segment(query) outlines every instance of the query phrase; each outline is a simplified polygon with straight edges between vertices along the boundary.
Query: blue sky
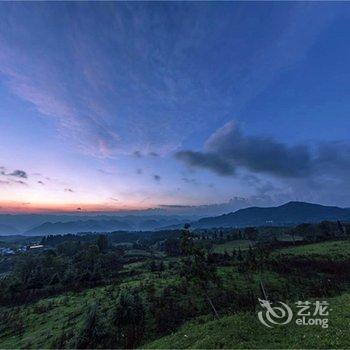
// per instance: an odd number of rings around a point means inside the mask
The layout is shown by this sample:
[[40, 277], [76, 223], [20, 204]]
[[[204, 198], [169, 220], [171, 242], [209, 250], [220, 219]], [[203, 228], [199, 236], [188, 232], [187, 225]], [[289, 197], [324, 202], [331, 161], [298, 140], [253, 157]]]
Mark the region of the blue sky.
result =
[[74, 210], [111, 210], [161, 207], [173, 210], [169, 205], [197, 206], [225, 203], [223, 212], [249, 205], [274, 205], [293, 199], [350, 207], [348, 177], [350, 173], [349, 118], [350, 69], [349, 65], [350, 5], [346, 3], [281, 2], [191, 3], [162, 3], [62, 2], [58, 3], [0, 3], [0, 11], [0, 187], [0, 204], [3, 211]]

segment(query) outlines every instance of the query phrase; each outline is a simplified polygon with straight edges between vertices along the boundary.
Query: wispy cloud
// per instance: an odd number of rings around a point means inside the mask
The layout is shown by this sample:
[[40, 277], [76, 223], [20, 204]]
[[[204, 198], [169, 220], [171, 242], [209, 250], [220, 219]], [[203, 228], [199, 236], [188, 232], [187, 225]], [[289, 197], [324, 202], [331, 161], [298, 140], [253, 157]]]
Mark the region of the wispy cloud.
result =
[[21, 180], [14, 180], [13, 183], [16, 183], [22, 185], [27, 186], [29, 185], [25, 182]]
[[8, 171], [5, 166], [1, 166], [0, 169], [0, 176], [6, 179], [2, 179], [1, 182], [4, 185], [18, 184], [23, 185], [29, 185], [24, 181], [28, 179], [28, 175], [26, 171], [17, 169], [12, 171]]
[[159, 157], [159, 154], [155, 152], [149, 152], [149, 154], [148, 152], [149, 156], [154, 157]]
[[28, 175], [26, 171], [22, 170], [18, 170], [18, 169], [8, 172], [7, 172], [5, 167], [1, 166], [0, 169], [0, 175], [2, 175], [12, 177], [17, 177], [25, 179], [29, 178], [28, 177]]
[[[244, 24], [244, 18], [237, 23], [232, 20], [238, 5], [232, 4], [229, 10], [212, 11], [210, 5], [200, 4], [170, 4], [166, 6], [116, 3], [103, 7], [90, 3], [89, 8], [94, 15], [87, 15], [84, 5], [79, 4], [63, 6], [59, 4], [52, 6], [40, 5], [40, 11], [35, 11], [37, 5], [33, 4], [22, 11], [15, 11], [10, 5], [4, 8], [7, 28], [0, 37], [0, 69], [10, 90], [25, 101], [31, 103], [41, 115], [52, 118], [55, 122], [61, 136], [71, 141], [83, 152], [100, 157], [109, 157], [139, 147], [151, 156], [172, 152], [189, 136], [208, 128], [208, 119], [201, 116], [211, 113], [213, 121], [222, 118], [215, 116], [238, 111], [265, 88], [283, 69], [299, 61], [313, 42], [320, 31], [332, 18], [332, 11], [324, 11], [314, 16], [315, 6], [300, 4], [293, 6], [289, 20], [281, 31], [262, 52], [258, 46], [250, 55], [250, 61], [242, 57], [238, 70], [236, 64], [209, 65], [213, 74], [207, 75], [208, 69], [206, 62], [193, 66], [193, 62], [197, 62], [208, 56], [208, 62], [214, 62], [217, 57], [217, 51], [213, 43], [222, 43], [222, 56], [245, 49], [240, 40], [224, 42], [228, 31], [233, 32]], [[221, 24], [210, 29], [207, 25], [208, 21]], [[108, 23], [108, 30], [100, 23]], [[166, 23], [177, 23], [174, 28]], [[57, 28], [67, 28], [61, 31], [57, 34]], [[223, 84], [216, 89], [218, 81]], [[267, 35], [262, 29], [261, 36]]]
[[196, 180], [197, 179], [184, 177], [180, 179], [182, 180], [182, 181], [187, 184], [198, 185], [198, 181]]

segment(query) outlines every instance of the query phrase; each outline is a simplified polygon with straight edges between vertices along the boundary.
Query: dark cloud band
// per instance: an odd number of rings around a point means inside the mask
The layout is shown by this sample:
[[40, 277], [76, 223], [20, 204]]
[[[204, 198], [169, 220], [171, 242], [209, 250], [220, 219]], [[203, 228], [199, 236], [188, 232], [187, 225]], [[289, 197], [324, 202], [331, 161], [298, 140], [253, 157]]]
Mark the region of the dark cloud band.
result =
[[[350, 162], [343, 155], [349, 153], [349, 145], [331, 144], [324, 145], [319, 145], [315, 154], [312, 154], [309, 148], [305, 145], [288, 146], [271, 138], [256, 136], [250, 136], [244, 135], [238, 127], [232, 122], [230, 122], [216, 132], [209, 138], [205, 144], [205, 151], [201, 152], [187, 150], [176, 153], [177, 159], [192, 167], [203, 168], [207, 169], [221, 176], [233, 175], [237, 167], [242, 167], [254, 173], [265, 173], [284, 178], [305, 178], [317, 172], [338, 169], [350, 168]], [[325, 166], [327, 163], [327, 170]]]

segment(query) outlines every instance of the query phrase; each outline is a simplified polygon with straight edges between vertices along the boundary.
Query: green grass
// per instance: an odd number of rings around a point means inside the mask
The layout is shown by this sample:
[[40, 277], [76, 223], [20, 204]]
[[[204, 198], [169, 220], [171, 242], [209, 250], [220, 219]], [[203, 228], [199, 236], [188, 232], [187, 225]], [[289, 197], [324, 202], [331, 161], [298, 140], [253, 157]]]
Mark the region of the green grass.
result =
[[188, 323], [181, 327], [177, 332], [145, 345], [141, 348], [148, 349], [183, 349], [187, 348], [206, 349], [229, 348], [239, 349], [248, 348], [348, 348], [350, 341], [350, 294], [345, 294], [335, 298], [329, 299], [330, 306], [332, 310], [329, 317], [329, 328], [325, 329], [318, 326], [299, 326], [294, 323], [282, 326], [276, 326], [273, 328], [268, 328], [262, 325], [258, 320], [256, 313], [243, 313], [225, 317], [215, 321], [202, 317]]
[[214, 244], [213, 247], [213, 252], [215, 253], [219, 253], [232, 252], [232, 251], [240, 248], [241, 249], [248, 249], [250, 244], [251, 243], [247, 240], [236, 240], [232, 241], [226, 242], [222, 244]]
[[341, 261], [346, 259], [350, 259], [350, 241], [330, 241], [326, 242], [312, 244], [309, 244], [281, 249], [275, 252], [274, 255], [280, 254], [285, 255], [306, 257], [315, 258], [325, 258], [330, 259], [334, 261]]
[[[16, 329], [1, 336], [0, 341], [0, 348], [49, 348], [54, 340], [59, 334], [62, 329], [80, 324], [83, 311], [90, 298], [86, 295], [82, 294], [78, 295], [70, 295], [66, 297], [59, 297], [47, 299], [39, 302], [32, 306], [20, 307], [17, 312], [19, 323], [22, 324], [23, 333], [17, 333]], [[39, 311], [41, 306], [46, 312]]]
[[[13, 328], [1, 333], [1, 322], [0, 325], [0, 349], [36, 348], [52, 348], [55, 341], [63, 331], [70, 329], [75, 330], [82, 324], [85, 314], [91, 304], [98, 303], [102, 314], [107, 314], [112, 307], [117, 297], [117, 290], [122, 289], [140, 287], [148, 281], [153, 281], [157, 289], [177, 282], [177, 277], [169, 272], [164, 272], [160, 274], [148, 272], [144, 272], [126, 279], [121, 284], [88, 289], [82, 292], [72, 292], [49, 298], [44, 299], [29, 305], [24, 305], [16, 308], [16, 320], [23, 330], [23, 333], [18, 332], [19, 327], [14, 324]], [[7, 310], [7, 308], [0, 308], [0, 313]], [[13, 311], [13, 307], [8, 309]]]
[[286, 242], [291, 242], [302, 241], [304, 237], [295, 235], [294, 238], [292, 235], [284, 233], [282, 233], [277, 235], [276, 235], [279, 241]]
[[[261, 325], [254, 313], [242, 313], [231, 316], [226, 316], [217, 321], [212, 320], [208, 316], [198, 318], [184, 325], [175, 333], [148, 344], [143, 348], [348, 348], [350, 343], [350, 294], [345, 294], [330, 300], [332, 309], [329, 329], [291, 325], [270, 330]], [[16, 321], [13, 325], [13, 329], [7, 329], [2, 332], [0, 319], [0, 349], [7, 348], [51, 348], [61, 333], [69, 329], [75, 330], [81, 325], [86, 311], [92, 303], [97, 302], [100, 306], [101, 314], [107, 314], [116, 299], [118, 288], [142, 288], [149, 281], [154, 282], [156, 289], [171, 285], [176, 285], [179, 281], [179, 277], [172, 269], [159, 273], [153, 273], [148, 270], [147, 263], [143, 261], [124, 266], [126, 271], [135, 270], [135, 274], [126, 277], [116, 285], [94, 288], [78, 293], [71, 293], [41, 300], [30, 305], [18, 307], [16, 311]], [[286, 277], [281, 276], [275, 272], [267, 270], [262, 273], [253, 273], [249, 276], [238, 272], [236, 268], [231, 266], [218, 267], [218, 273], [222, 280], [224, 289], [237, 291], [235, 299], [230, 307], [221, 312], [228, 314], [232, 313], [239, 294], [244, 294], [249, 291], [253, 291], [259, 296], [259, 280], [263, 280], [270, 297], [280, 296], [283, 290], [296, 292], [297, 287], [290, 285]], [[272, 254], [277, 256], [308, 257], [317, 260], [321, 257], [338, 261], [350, 258], [350, 241], [334, 241], [280, 249]], [[218, 245], [221, 252], [237, 249], [239, 244], [249, 245], [249, 241], [233, 241]], [[186, 295], [182, 296], [184, 305], [190, 300], [199, 307], [203, 300], [189, 290]], [[294, 300], [299, 294], [290, 294], [284, 298]], [[300, 288], [306, 289], [304, 281]], [[22, 333], [17, 332], [19, 328], [23, 329]]]
[[125, 257], [136, 257], [147, 258], [151, 257], [158, 258], [162, 258], [165, 256], [162, 252], [156, 251], [149, 251], [141, 249], [129, 249], [131, 250], [126, 250], [125, 255]]

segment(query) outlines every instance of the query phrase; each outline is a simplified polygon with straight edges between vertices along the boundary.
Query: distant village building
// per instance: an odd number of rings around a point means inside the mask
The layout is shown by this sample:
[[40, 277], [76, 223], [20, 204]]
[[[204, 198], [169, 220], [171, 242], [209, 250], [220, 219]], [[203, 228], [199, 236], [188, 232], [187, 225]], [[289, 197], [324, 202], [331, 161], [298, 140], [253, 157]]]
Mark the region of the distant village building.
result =
[[33, 245], [29, 246], [29, 249], [34, 250], [39, 250], [44, 248], [44, 245], [40, 244], [35, 244], [37, 245]]

